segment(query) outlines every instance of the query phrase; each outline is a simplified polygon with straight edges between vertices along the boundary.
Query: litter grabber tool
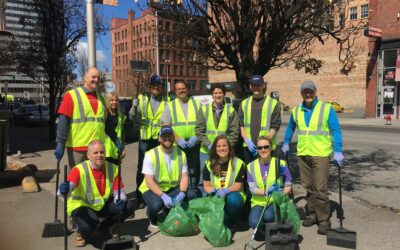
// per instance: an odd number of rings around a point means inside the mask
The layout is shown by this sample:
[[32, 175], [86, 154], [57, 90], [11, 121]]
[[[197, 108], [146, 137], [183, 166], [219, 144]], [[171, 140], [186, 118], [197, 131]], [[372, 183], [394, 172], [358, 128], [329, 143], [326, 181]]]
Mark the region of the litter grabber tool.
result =
[[[332, 229], [328, 229], [327, 234], [327, 245], [329, 245], [346, 248], [355, 249], [356, 249], [357, 236], [357, 232], [353, 231], [343, 228], [343, 213], [340, 213], [339, 217], [340, 223], [340, 227], [338, 228]], [[339, 204], [343, 212], [342, 199], [342, 193], [341, 172], [341, 167], [336, 161], [336, 163], [338, 170], [339, 195]]]
[[[108, 250], [127, 249], [137, 249], [136, 243], [135, 242], [133, 236], [129, 235], [120, 235], [121, 216], [119, 216], [118, 226], [117, 231], [117, 236], [103, 243], [102, 250]], [[118, 169], [118, 200], [120, 200], [121, 192], [121, 163], [119, 160]], [[120, 160], [120, 151], [118, 154]]]
[[264, 215], [264, 213], [267, 207], [269, 207], [269, 202], [271, 195], [268, 195], [268, 198], [259, 218], [255, 230], [254, 228], [253, 234], [252, 234], [249, 242], [244, 246], [244, 250], [248, 250], [251, 249], [255, 250], [255, 249], [252, 245], [252, 243], [258, 230], [260, 223]]
[[[298, 245], [298, 236], [293, 224], [288, 221], [283, 221], [281, 211], [281, 205], [284, 201], [284, 198], [281, 192], [274, 191], [272, 195], [274, 201], [274, 205], [276, 218], [276, 223], [266, 223], [265, 226], [266, 230], [265, 241], [265, 249], [272, 250], [295, 250]], [[275, 184], [278, 185], [278, 180], [281, 176], [280, 169], [280, 158], [279, 155], [276, 159], [275, 169], [275, 173], [276, 177]]]
[[[68, 217], [67, 212], [67, 194], [65, 194], [63, 195], [64, 199], [64, 224], [63, 222], [64, 228], [64, 249], [67, 250], [68, 248], [68, 240], [69, 232], [67, 224]], [[67, 165], [64, 165], [64, 182], [67, 182]]]
[[45, 223], [42, 235], [43, 238], [56, 237], [60, 237], [64, 236], [64, 225], [58, 218], [58, 199], [57, 192], [59, 184], [60, 166], [60, 162], [61, 161], [57, 160], [56, 179], [56, 187], [55, 192], [56, 190], [55, 201], [55, 213], [54, 222], [50, 223]]

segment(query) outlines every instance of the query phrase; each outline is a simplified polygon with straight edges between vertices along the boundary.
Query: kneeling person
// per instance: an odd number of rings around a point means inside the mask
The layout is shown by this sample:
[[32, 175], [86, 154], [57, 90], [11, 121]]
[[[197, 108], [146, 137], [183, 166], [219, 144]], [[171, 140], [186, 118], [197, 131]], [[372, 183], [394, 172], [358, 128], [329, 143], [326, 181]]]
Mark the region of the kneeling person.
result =
[[155, 226], [157, 223], [157, 215], [165, 208], [169, 209], [175, 205], [173, 204], [182, 202], [186, 197], [190, 199], [196, 196], [195, 192], [192, 190], [188, 190], [189, 176], [188, 178], [187, 162], [185, 153], [174, 144], [174, 134], [172, 128], [169, 126], [163, 126], [160, 131], [159, 138], [160, 145], [146, 152], [143, 163], [143, 168], [142, 173], [144, 174], [145, 178], [138, 190], [143, 194], [143, 198], [147, 205], [147, 216], [149, 217], [151, 225]]
[[[67, 202], [67, 212], [74, 220], [78, 227], [74, 245], [78, 247], [84, 247], [90, 238], [90, 234], [97, 229], [110, 235], [114, 232], [118, 225], [119, 219], [122, 221], [134, 213], [134, 206], [132, 202], [127, 200], [123, 187], [122, 181], [121, 186], [120, 199], [118, 199], [118, 167], [109, 162], [105, 161], [105, 152], [104, 145], [101, 141], [95, 140], [88, 145], [87, 156], [89, 160], [83, 162], [74, 167], [68, 175], [68, 182], [61, 183], [59, 187], [59, 193], [64, 194], [71, 192]], [[99, 217], [106, 217], [100, 224]]]

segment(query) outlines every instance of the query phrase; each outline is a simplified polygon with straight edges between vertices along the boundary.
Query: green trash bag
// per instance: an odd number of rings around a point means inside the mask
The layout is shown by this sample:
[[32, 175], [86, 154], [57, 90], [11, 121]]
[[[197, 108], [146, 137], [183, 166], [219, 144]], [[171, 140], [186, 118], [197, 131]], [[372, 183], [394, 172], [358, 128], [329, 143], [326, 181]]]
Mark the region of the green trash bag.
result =
[[[300, 226], [300, 218], [298, 214], [292, 199], [291, 200], [288, 196], [284, 195], [280, 192], [273, 192], [272, 196], [274, 201], [274, 205], [276, 206], [280, 205], [281, 219], [282, 223], [290, 223], [292, 224], [294, 228], [296, 233], [299, 234]], [[276, 215], [275, 217], [275, 222], [276, 220]]]
[[225, 203], [224, 199], [216, 196], [211, 197], [207, 197], [194, 199], [189, 202], [189, 210], [193, 211], [200, 219], [199, 226], [201, 231], [204, 235], [207, 240], [215, 247], [222, 247], [230, 245], [232, 238], [232, 234], [229, 228], [224, 225], [224, 207]]
[[198, 222], [196, 217], [194, 213], [189, 210], [184, 210], [180, 204], [175, 204], [175, 206], [171, 208], [166, 218], [163, 222], [158, 222], [158, 226], [160, 230], [164, 235], [177, 237], [180, 236], [190, 236], [197, 235], [200, 231]]

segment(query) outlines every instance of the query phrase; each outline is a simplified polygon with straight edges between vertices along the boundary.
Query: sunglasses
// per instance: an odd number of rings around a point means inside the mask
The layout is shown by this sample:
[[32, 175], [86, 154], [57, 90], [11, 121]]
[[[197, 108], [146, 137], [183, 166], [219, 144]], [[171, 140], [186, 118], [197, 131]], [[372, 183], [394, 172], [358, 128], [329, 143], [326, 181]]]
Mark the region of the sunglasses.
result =
[[266, 145], [262, 146], [258, 146], [257, 147], [256, 146], [257, 150], [261, 150], [264, 149], [269, 150], [271, 148], [270, 145]]
[[171, 136], [169, 137], [160, 137], [162, 141], [169, 141], [173, 142], [174, 140], [175, 139]]

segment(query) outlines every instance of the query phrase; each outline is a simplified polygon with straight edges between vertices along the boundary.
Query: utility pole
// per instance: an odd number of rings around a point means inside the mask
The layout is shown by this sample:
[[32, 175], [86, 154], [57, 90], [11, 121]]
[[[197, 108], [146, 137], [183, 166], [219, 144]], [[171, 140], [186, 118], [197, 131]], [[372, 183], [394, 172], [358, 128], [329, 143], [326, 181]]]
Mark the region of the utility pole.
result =
[[95, 0], [86, 0], [86, 9], [87, 17], [86, 15], [87, 28], [87, 32], [88, 52], [88, 67], [96, 67], [96, 40], [95, 35], [94, 14], [94, 8]]

